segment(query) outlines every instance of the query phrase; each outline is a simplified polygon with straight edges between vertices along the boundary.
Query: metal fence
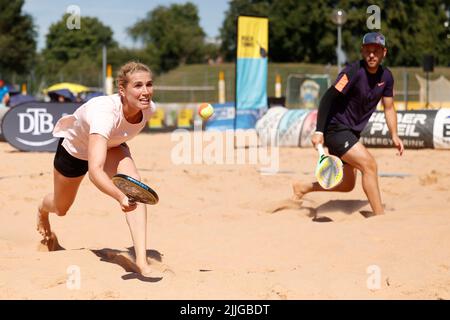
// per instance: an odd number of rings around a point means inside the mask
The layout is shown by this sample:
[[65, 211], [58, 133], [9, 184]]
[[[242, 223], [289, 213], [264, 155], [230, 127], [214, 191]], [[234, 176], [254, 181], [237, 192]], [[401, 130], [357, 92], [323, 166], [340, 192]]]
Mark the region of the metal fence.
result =
[[[212, 65], [186, 65], [165, 74], [157, 75], [154, 80], [155, 85], [154, 100], [160, 103], [197, 103], [204, 102], [217, 103], [219, 99], [218, 85], [220, 72], [224, 72], [225, 78], [225, 100], [232, 103], [235, 99], [235, 65], [231, 63]], [[296, 108], [301, 106], [290, 102], [288, 88], [289, 84], [289, 77], [293, 75], [303, 75], [314, 74], [329, 77], [331, 85], [337, 77], [337, 67], [329, 65], [292, 64], [285, 63], [269, 63], [267, 86], [267, 93], [269, 97], [275, 97], [275, 80], [278, 75], [281, 79], [281, 93], [286, 97], [287, 107]], [[396, 102], [409, 108], [415, 108], [424, 107], [424, 102], [420, 100], [420, 86], [416, 76], [427, 77], [421, 68], [410, 68], [396, 67], [391, 69], [395, 80], [394, 93]], [[42, 95], [42, 89], [52, 84], [43, 79], [37, 79], [31, 75], [24, 79], [17, 79], [18, 88], [24, 82], [32, 94], [38, 96]], [[429, 75], [430, 81], [442, 76], [450, 80], [450, 68], [438, 67]], [[66, 82], [79, 82], [80, 79], [66, 79], [59, 79]], [[290, 87], [289, 90], [296, 90], [299, 95], [299, 88]]]

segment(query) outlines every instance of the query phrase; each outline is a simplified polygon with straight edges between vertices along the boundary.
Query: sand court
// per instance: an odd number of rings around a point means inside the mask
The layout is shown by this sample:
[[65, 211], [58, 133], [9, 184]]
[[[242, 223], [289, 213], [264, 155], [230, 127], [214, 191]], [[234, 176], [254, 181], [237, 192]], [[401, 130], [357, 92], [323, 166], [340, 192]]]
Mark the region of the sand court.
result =
[[143, 181], [157, 191], [160, 198], [158, 205], [148, 207], [148, 260], [164, 277], [147, 279], [136, 275], [133, 263], [132, 243], [124, 215], [117, 203], [96, 189], [86, 176], [73, 206], [65, 217], [50, 216], [52, 230], [58, 238], [53, 247], [60, 250], [49, 252], [40, 242], [40, 236], [36, 230], [36, 208], [41, 197], [52, 190], [53, 153], [20, 153], [4, 141], [0, 143], [2, 163], [0, 170], [0, 299], [450, 299], [450, 173], [449, 169], [450, 155], [449, 150], [406, 150], [403, 157], [397, 157], [395, 149], [369, 149], [378, 161], [382, 197], [386, 212], [384, 216], [368, 218], [363, 213], [371, 209], [361, 187], [361, 177], [358, 173], [356, 188], [350, 193], [315, 193], [306, 195], [301, 201], [291, 201], [291, 181], [296, 180], [311, 180], [317, 159], [316, 151], [311, 148], [279, 148], [279, 173], [268, 172], [259, 164], [173, 164], [170, 153], [176, 144], [169, 134], [142, 134], [128, 142]]

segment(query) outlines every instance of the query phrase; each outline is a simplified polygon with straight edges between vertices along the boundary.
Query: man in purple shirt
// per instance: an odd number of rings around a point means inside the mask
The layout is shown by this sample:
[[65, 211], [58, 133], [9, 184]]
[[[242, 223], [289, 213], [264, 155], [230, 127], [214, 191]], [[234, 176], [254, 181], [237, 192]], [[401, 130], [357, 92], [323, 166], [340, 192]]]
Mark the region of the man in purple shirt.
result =
[[372, 215], [384, 214], [378, 183], [377, 163], [374, 158], [359, 140], [360, 134], [367, 124], [379, 101], [382, 100], [386, 120], [394, 145], [399, 150], [398, 154], [402, 155], [404, 149], [403, 144], [397, 133], [397, 117], [393, 100], [393, 93], [394, 79], [389, 69], [382, 67], [381, 64], [387, 52], [384, 36], [379, 32], [366, 33], [363, 38], [361, 50], [363, 60], [347, 65], [338, 76], [333, 86], [328, 89], [321, 100], [318, 113], [316, 131], [312, 138], [312, 142], [315, 147], [319, 144], [325, 144], [328, 148], [329, 153], [340, 157], [344, 163], [344, 178], [341, 184], [330, 190], [323, 189], [317, 182], [311, 183], [303, 183], [297, 182], [293, 183], [294, 199], [299, 200], [304, 194], [315, 191], [333, 191], [348, 192], [354, 189], [356, 179], [356, 169], [362, 172], [362, 185], [373, 211]]

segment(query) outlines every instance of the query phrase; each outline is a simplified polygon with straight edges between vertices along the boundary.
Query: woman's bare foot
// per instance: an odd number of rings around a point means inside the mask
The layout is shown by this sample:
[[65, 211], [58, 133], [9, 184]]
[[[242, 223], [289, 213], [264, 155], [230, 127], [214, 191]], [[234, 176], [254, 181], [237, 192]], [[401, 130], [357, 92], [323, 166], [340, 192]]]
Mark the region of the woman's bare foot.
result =
[[51, 229], [49, 221], [49, 213], [44, 211], [39, 207], [38, 209], [37, 218], [37, 231], [42, 235], [45, 240], [49, 240], [51, 236]]
[[384, 212], [379, 213], [375, 213], [371, 211], [366, 210], [362, 210], [361, 212], [360, 210], [360, 214], [364, 216], [366, 218], [374, 217], [379, 216], [377, 217], [384, 215]]
[[139, 272], [142, 276], [146, 277], [155, 278], [160, 278], [164, 277], [164, 273], [152, 267], [147, 263], [143, 263], [141, 264], [137, 264], [138, 268], [139, 268]]
[[307, 186], [299, 182], [294, 182], [292, 185], [293, 191], [293, 195], [292, 200], [296, 201], [301, 200], [302, 197], [308, 192], [307, 187]]
[[44, 237], [39, 243], [38, 247], [38, 251], [50, 252], [53, 251], [62, 250], [66, 250], [62, 247], [61, 247], [55, 234], [56, 233], [51, 232], [51, 235], [48, 237]]

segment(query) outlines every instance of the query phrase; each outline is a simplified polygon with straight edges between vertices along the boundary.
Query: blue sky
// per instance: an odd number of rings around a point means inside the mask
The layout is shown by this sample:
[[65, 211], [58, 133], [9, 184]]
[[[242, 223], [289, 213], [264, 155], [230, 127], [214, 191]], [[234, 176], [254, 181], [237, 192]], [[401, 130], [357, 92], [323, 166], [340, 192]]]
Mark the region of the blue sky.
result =
[[[60, 20], [62, 16], [70, 5], [75, 5], [79, 6], [81, 12], [81, 16], [89, 16], [96, 17], [113, 30], [115, 40], [121, 45], [129, 47], [136, 46], [126, 32], [126, 28], [132, 25], [138, 20], [144, 18], [148, 12], [160, 5], [167, 6], [174, 3], [185, 3], [189, 0], [99, 0], [95, 1], [89, 0], [26, 0], [23, 11], [33, 16], [34, 22], [37, 27], [38, 35], [38, 50], [41, 50], [45, 45], [45, 36], [50, 25]], [[215, 37], [219, 35], [219, 30], [225, 17], [225, 13], [228, 8], [228, 0], [190, 0], [199, 9], [200, 25], [209, 37]]]

